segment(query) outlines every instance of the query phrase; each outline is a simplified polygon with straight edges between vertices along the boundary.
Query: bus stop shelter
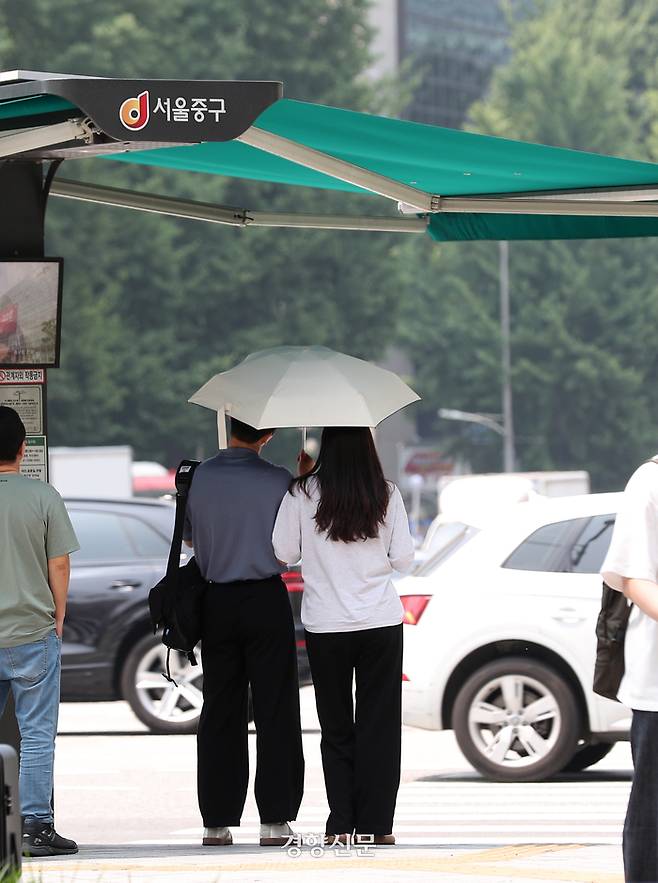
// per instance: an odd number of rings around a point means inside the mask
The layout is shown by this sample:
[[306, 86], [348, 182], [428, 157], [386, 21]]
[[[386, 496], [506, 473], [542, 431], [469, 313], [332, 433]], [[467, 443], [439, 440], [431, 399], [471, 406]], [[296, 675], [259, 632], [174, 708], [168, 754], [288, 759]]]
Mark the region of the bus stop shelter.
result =
[[[658, 236], [658, 164], [481, 135], [287, 99], [279, 82], [110, 79], [25, 71], [0, 73], [0, 259], [43, 257], [47, 199], [58, 197], [232, 226], [267, 226], [425, 234], [439, 241], [615, 238]], [[118, 162], [311, 188], [318, 208], [313, 214], [276, 213], [263, 206], [226, 206], [138, 192], [67, 179], [62, 171], [72, 160], [92, 157], [104, 162]], [[372, 196], [372, 213], [339, 215], [322, 212], [327, 190]], [[8, 714], [0, 727], [0, 741], [18, 742]]]

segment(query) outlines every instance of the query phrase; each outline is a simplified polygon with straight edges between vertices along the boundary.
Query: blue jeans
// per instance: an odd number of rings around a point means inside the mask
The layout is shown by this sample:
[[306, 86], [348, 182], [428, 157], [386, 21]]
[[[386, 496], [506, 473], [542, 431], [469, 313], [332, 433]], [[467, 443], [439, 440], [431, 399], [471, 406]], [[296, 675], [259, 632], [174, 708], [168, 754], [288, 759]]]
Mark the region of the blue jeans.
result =
[[52, 794], [53, 790], [54, 753], [60, 694], [61, 642], [54, 631], [39, 641], [8, 648], [0, 648], [0, 716], [4, 709], [11, 688], [13, 695], [17, 719], [21, 735], [20, 781], [21, 814], [25, 818], [48, 822], [53, 822]]

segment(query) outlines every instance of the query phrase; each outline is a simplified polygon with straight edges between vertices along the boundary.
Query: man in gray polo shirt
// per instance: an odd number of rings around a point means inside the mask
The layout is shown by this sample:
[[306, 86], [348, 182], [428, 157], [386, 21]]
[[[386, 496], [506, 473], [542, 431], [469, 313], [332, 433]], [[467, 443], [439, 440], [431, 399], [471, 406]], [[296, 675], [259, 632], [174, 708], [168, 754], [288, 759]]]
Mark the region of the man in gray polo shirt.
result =
[[260, 844], [284, 846], [292, 834], [288, 821], [295, 819], [302, 799], [304, 770], [300, 718], [295, 631], [289, 599], [271, 540], [276, 515], [293, 476], [285, 469], [261, 460], [260, 451], [273, 435], [273, 430], [257, 430], [232, 418], [230, 447], [198, 466], [189, 495], [184, 539], [193, 549], [202, 574], [210, 584], [205, 594], [202, 657], [204, 676], [204, 702], [198, 729], [198, 798], [205, 828], [203, 842], [207, 846], [232, 844], [231, 826], [239, 826], [248, 786], [248, 687], [250, 683], [257, 736], [257, 766], [254, 790], [261, 821]]

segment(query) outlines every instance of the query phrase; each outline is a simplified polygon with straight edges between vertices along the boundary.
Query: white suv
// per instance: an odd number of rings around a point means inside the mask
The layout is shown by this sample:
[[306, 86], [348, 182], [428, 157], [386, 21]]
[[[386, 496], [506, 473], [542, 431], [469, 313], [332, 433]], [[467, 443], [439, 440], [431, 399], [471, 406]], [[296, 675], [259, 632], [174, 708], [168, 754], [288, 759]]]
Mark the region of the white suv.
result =
[[596, 696], [591, 690], [596, 645], [595, 626], [601, 599], [601, 579], [598, 573], [609, 544], [620, 494], [598, 494], [539, 500], [512, 506], [484, 529], [455, 524], [446, 529], [447, 542], [414, 573], [397, 584], [406, 612], [403, 691], [405, 724], [431, 729], [453, 729], [463, 754], [480, 773], [498, 781], [537, 781], [562, 770], [579, 771], [603, 758], [617, 740], [628, 739], [631, 712], [621, 704]]

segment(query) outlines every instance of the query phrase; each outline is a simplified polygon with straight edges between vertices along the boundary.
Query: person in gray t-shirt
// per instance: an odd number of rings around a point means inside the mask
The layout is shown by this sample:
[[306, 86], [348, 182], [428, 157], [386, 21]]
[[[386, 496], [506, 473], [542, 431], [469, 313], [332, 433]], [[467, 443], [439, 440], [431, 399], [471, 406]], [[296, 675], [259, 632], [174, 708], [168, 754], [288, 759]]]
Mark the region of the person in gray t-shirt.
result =
[[11, 692], [21, 736], [20, 780], [19, 784], [20, 806], [23, 823], [22, 853], [35, 857], [75, 854], [79, 849], [74, 841], [60, 836], [55, 829], [52, 802], [55, 743], [60, 695], [61, 649], [70, 573], [70, 556], [79, 546], [62, 499], [53, 487], [20, 474], [21, 463], [26, 451], [26, 429], [18, 413], [12, 408], [0, 405], [0, 719]]
[[260, 452], [275, 430], [258, 430], [232, 418], [230, 447], [197, 467], [189, 494], [184, 539], [194, 550], [201, 573], [208, 582], [204, 600], [202, 659], [204, 674], [204, 702], [198, 729], [198, 796], [204, 827], [203, 845], [226, 845], [232, 842], [230, 826], [239, 825], [248, 786], [248, 688], [251, 684], [254, 720], [258, 734], [258, 750], [255, 795], [261, 819], [260, 845], [285, 845], [293, 834], [288, 822], [295, 819], [302, 799], [304, 768], [300, 718], [295, 631], [289, 599], [271, 543], [276, 514], [292, 479], [291, 473], [260, 458]]

